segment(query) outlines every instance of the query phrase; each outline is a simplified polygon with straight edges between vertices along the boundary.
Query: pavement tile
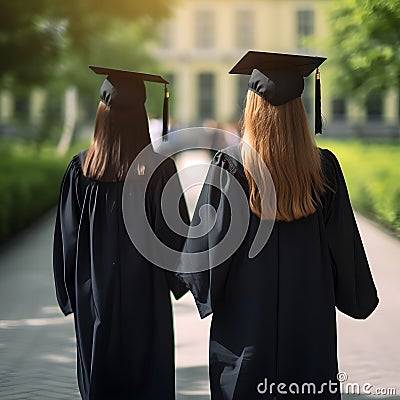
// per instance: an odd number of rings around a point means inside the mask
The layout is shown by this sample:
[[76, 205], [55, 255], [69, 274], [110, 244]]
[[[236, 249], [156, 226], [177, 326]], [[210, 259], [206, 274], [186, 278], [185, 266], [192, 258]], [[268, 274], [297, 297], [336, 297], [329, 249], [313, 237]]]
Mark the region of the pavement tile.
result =
[[[54, 210], [18, 237], [0, 249], [0, 400], [80, 400], [77, 387], [75, 337], [72, 317], [63, 317], [56, 304], [51, 266], [51, 250], [54, 216]], [[400, 383], [400, 342], [397, 335], [400, 330], [400, 297], [398, 293], [400, 278], [400, 242], [384, 233], [362, 217], [356, 216], [371, 265], [372, 271], [377, 284], [381, 302], [376, 312], [367, 321], [354, 321], [338, 313], [339, 337], [339, 357], [341, 370], [348, 372], [350, 382], [364, 382], [370, 380], [375, 387], [398, 387]], [[210, 318], [200, 321], [192, 297], [188, 294], [178, 301], [173, 300], [176, 342], [177, 400], [209, 400], [208, 364], [208, 337]], [[190, 161], [181, 159], [182, 165]]]

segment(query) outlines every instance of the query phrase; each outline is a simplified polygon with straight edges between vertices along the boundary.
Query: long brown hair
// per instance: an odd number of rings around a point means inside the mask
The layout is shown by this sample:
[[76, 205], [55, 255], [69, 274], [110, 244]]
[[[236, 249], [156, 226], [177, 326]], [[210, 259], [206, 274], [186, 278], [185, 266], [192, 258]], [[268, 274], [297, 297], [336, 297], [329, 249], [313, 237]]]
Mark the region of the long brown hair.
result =
[[109, 107], [102, 102], [99, 102], [96, 116], [93, 140], [88, 150], [82, 167], [84, 175], [95, 180], [114, 182], [124, 180], [131, 164], [139, 152], [150, 143], [150, 139], [147, 116], [144, 105], [139, 105], [137, 109], [133, 110], [123, 110], [113, 107]]
[[[285, 104], [278, 106], [274, 106], [252, 91], [248, 91], [242, 125], [242, 135], [244, 140], [249, 143], [258, 154], [269, 169], [276, 192], [276, 220], [289, 222], [310, 215], [316, 211], [316, 206], [325, 188], [323, 178], [319, 151], [310, 132], [306, 114], [301, 98], [296, 98]], [[243, 146], [242, 155], [245, 172], [249, 185], [249, 203], [254, 214], [263, 219], [268, 218], [268, 215], [262, 215], [260, 192], [251, 174], [261, 174], [254, 155]], [[265, 175], [261, 180], [261, 185], [268, 186]]]

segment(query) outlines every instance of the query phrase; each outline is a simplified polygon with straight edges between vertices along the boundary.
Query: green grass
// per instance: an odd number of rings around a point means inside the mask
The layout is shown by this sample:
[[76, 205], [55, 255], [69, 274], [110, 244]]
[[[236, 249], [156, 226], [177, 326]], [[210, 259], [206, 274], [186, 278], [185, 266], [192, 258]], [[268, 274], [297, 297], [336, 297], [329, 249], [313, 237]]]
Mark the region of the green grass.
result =
[[367, 216], [378, 221], [383, 225], [399, 234], [400, 230], [400, 141], [383, 141], [335, 140], [319, 137], [317, 142], [320, 147], [330, 149], [337, 157], [344, 173], [352, 203], [355, 209]]

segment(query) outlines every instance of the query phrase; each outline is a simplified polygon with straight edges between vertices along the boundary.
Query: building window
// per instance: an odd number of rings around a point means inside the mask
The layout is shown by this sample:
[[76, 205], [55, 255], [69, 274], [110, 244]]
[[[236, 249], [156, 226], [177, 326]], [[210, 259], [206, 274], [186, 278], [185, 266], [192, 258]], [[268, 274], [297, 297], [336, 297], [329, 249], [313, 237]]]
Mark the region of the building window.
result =
[[207, 119], [215, 119], [215, 78], [214, 74], [210, 73], [201, 73], [198, 77], [198, 85], [197, 89], [198, 97], [198, 116], [201, 122]]
[[381, 121], [383, 117], [383, 97], [381, 92], [378, 92], [374, 91], [367, 97], [366, 104], [366, 109], [367, 119], [370, 121]]
[[241, 75], [237, 76], [237, 98], [236, 111], [239, 118], [242, 114], [245, 107], [245, 102], [247, 94], [249, 77], [246, 75]]
[[314, 34], [314, 10], [310, 9], [297, 10], [297, 43], [298, 47], [304, 49], [306, 45], [304, 42]]
[[338, 120], [344, 120], [346, 117], [346, 104], [345, 99], [341, 98], [337, 98], [332, 101], [332, 113], [333, 119]]
[[215, 26], [214, 13], [210, 10], [198, 10], [195, 15], [195, 43], [197, 48], [202, 49], [209, 49], [214, 47], [215, 43]]
[[29, 95], [25, 94], [21, 94], [21, 95], [17, 94], [15, 97], [14, 110], [16, 120], [20, 122], [25, 122], [29, 120], [29, 111], [30, 113], [29, 100], [30, 100]]
[[236, 10], [236, 30], [235, 34], [236, 42], [236, 47], [240, 49], [245, 49], [253, 47], [254, 39], [254, 12], [250, 10]]

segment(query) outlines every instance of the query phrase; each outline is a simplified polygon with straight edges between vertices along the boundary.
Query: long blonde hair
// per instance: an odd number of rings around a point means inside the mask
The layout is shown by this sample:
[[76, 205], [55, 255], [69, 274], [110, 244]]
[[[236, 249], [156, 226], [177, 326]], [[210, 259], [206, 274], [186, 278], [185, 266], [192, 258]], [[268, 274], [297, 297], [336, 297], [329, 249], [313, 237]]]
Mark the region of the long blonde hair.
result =
[[[248, 91], [242, 125], [242, 138], [253, 147], [269, 169], [276, 192], [276, 220], [289, 222], [313, 214], [325, 187], [324, 184], [319, 151], [310, 132], [306, 114], [301, 98], [296, 98], [287, 103], [280, 106], [274, 106], [252, 91]], [[249, 185], [249, 201], [252, 212], [260, 218], [265, 219], [269, 217], [262, 210], [260, 191], [257, 187], [252, 175], [260, 173], [255, 156], [243, 146], [242, 151], [242, 156], [245, 172]], [[268, 187], [267, 177], [263, 176], [261, 180], [261, 185]]]
[[117, 108], [106, 106], [103, 102], [99, 102], [96, 117], [93, 140], [85, 158], [82, 169], [85, 176], [89, 177], [96, 180], [114, 182], [124, 180], [132, 162], [140, 151], [150, 143], [150, 140], [147, 115], [144, 105], [139, 105], [135, 110], [120, 110]]

